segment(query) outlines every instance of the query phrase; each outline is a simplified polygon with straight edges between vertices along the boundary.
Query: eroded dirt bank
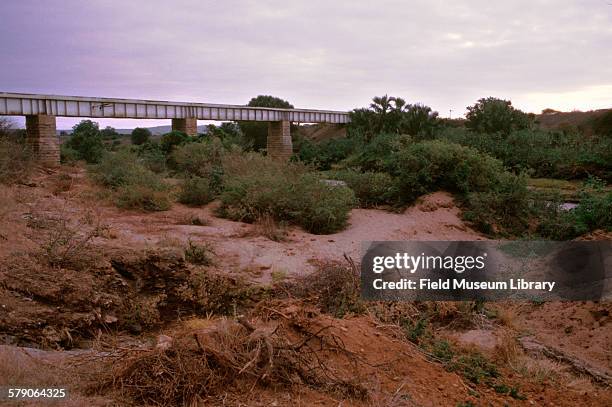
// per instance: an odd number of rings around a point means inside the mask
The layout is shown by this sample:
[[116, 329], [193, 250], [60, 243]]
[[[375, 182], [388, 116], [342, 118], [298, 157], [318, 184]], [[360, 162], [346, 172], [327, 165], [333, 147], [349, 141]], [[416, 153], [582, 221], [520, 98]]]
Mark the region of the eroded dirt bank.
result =
[[[136, 404], [162, 396], [173, 403], [185, 402], [172, 389], [185, 389], [184, 384], [154, 373], [169, 368], [175, 378], [200, 372], [210, 379], [210, 389], [199, 392], [201, 404], [296, 405], [396, 405], [416, 406], [499, 405], [611, 405], [610, 383], [599, 383], [587, 372], [576, 372], [572, 365], [541, 354], [530, 354], [520, 346], [526, 336], [575, 358], [606, 377], [612, 374], [610, 304], [577, 303], [519, 304], [493, 304], [485, 310], [474, 310], [459, 304], [377, 306], [362, 314], [351, 304], [329, 309], [322, 297], [342, 297], [344, 286], [334, 281], [318, 283], [304, 293], [294, 289], [307, 276], [316, 275], [322, 264], [342, 260], [344, 253], [358, 262], [362, 240], [467, 240], [486, 239], [463, 222], [450, 194], [433, 193], [402, 213], [359, 209], [352, 210], [348, 228], [333, 235], [313, 235], [289, 226], [278, 241], [270, 240], [261, 226], [229, 221], [214, 216], [215, 203], [199, 209], [176, 204], [169, 211], [149, 214], [119, 210], [106, 201], [104, 193], [90, 184], [81, 168], [62, 168], [60, 173], [39, 175], [30, 186], [1, 187], [0, 196], [0, 335], [4, 344], [45, 349], [25, 352], [12, 345], [0, 348], [0, 385], [16, 379], [26, 383], [61, 384], [67, 370], [74, 373], [70, 383], [75, 395], [71, 405], [107, 405], [128, 394]], [[497, 363], [499, 373], [476, 383], [467, 379], [460, 363], [474, 349]], [[84, 357], [81, 349], [94, 349], [94, 355], [112, 355], [110, 366]], [[101, 384], [109, 371], [123, 384], [119, 387]], [[148, 393], [143, 390], [150, 383], [140, 380], [149, 374], [159, 388]], [[192, 362], [177, 366], [180, 354]], [[237, 322], [237, 315], [245, 315], [247, 324]], [[430, 325], [419, 325], [424, 315]], [[99, 385], [92, 387], [93, 373]]]

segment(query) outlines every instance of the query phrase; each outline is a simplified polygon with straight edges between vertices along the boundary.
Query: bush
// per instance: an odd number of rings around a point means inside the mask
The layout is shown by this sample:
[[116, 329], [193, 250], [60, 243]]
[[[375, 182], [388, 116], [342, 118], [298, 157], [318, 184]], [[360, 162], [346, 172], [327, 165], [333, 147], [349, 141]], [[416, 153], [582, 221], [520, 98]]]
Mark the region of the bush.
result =
[[486, 233], [507, 231], [516, 232], [526, 226], [528, 212], [528, 194], [525, 177], [513, 175], [505, 170], [500, 161], [479, 152], [474, 149], [442, 141], [425, 141], [407, 146], [394, 153], [390, 166], [395, 176], [398, 197], [401, 203], [410, 203], [420, 196], [433, 191], [443, 190], [455, 193], [466, 207], [465, 217], [473, 222]]
[[84, 120], [74, 126], [70, 139], [64, 143], [66, 147], [78, 152], [78, 158], [84, 160], [89, 163], [96, 163], [100, 161], [105, 152], [104, 145], [98, 124], [90, 120]]
[[214, 195], [211, 190], [209, 180], [205, 178], [195, 176], [195, 177], [186, 178], [183, 182], [179, 197], [179, 201], [184, 204], [198, 206], [206, 204], [210, 202], [214, 199]]
[[299, 140], [296, 144], [296, 153], [293, 157], [305, 163], [314, 165], [321, 170], [327, 170], [331, 169], [333, 165], [348, 157], [357, 147], [359, 142], [354, 138], [337, 138], [323, 141], [318, 144], [308, 139]]
[[158, 174], [162, 173], [166, 171], [166, 156], [161, 148], [160, 144], [155, 142], [148, 142], [141, 145], [136, 148], [135, 151], [143, 165], [150, 170]]
[[298, 224], [311, 233], [332, 233], [344, 227], [349, 213], [355, 202], [354, 194], [349, 188], [330, 186], [321, 181], [320, 176], [310, 171], [305, 165], [298, 163], [287, 163], [267, 158], [255, 153], [242, 156], [236, 155], [229, 156], [224, 160], [223, 191], [220, 197], [222, 204], [219, 210], [221, 215], [231, 219], [252, 222], [267, 213], [278, 221], [285, 221]]
[[180, 131], [171, 131], [171, 132], [164, 134], [161, 139], [160, 144], [162, 150], [166, 154], [170, 154], [176, 147], [181, 145], [190, 141], [191, 139], [187, 134]]
[[74, 163], [79, 160], [80, 157], [79, 152], [70, 147], [65, 143], [64, 143], [60, 145], [60, 162], [66, 164], [70, 164]]
[[587, 183], [579, 193], [580, 199], [578, 206], [572, 210], [566, 211], [561, 209], [560, 205], [561, 201], [550, 201], [545, 209], [540, 215], [541, 222], [538, 226], [538, 231], [543, 237], [555, 240], [566, 240], [574, 238], [597, 229], [602, 229], [608, 231], [612, 231], [612, 192], [604, 192], [603, 184], [599, 183], [591, 186]]
[[536, 130], [526, 130], [514, 131], [507, 135], [496, 133], [484, 135], [457, 128], [452, 129], [448, 128], [438, 134], [437, 138], [476, 148], [480, 151], [491, 155], [503, 161], [504, 165], [514, 171], [532, 170], [532, 175], [538, 177], [553, 177], [567, 179], [586, 176], [593, 174], [605, 179], [612, 179], [612, 140], [597, 138], [585, 139], [581, 134], [554, 131]]
[[90, 174], [96, 182], [113, 189], [116, 204], [120, 207], [138, 209], [149, 211], [157, 211], [169, 209], [171, 203], [169, 198], [168, 187], [159, 176], [142, 165], [135, 154], [126, 150], [115, 153], [106, 153], [99, 164], [90, 167]]
[[[223, 168], [222, 163], [223, 158], [229, 151], [223, 146], [222, 142], [218, 137], [202, 139], [201, 141], [178, 147], [171, 155], [169, 159], [170, 164], [175, 171], [181, 176], [189, 178], [194, 177], [208, 180], [211, 197], [221, 192]], [[200, 185], [203, 182], [199, 181]]]
[[412, 142], [411, 137], [403, 135], [391, 134], [379, 134], [373, 138], [370, 142], [355, 150], [355, 153], [348, 157], [343, 163], [345, 166], [358, 168], [363, 171], [382, 172], [391, 172], [392, 168], [393, 154], [400, 149]]
[[468, 112], [466, 116], [466, 126], [471, 129], [478, 132], [491, 133], [500, 132], [507, 134], [514, 130], [526, 129], [532, 126], [533, 119], [533, 115], [529, 115], [513, 107], [510, 101], [500, 99], [492, 97], [479, 99], [473, 106], [467, 107]]
[[141, 145], [147, 143], [150, 139], [151, 135], [152, 135], [149, 129], [137, 127], [132, 131], [131, 136], [131, 143], [134, 145]]
[[23, 182], [29, 177], [32, 167], [31, 155], [29, 149], [22, 143], [9, 137], [0, 136], [0, 183], [7, 184], [11, 184]]
[[389, 174], [378, 172], [360, 172], [350, 169], [346, 170], [330, 171], [326, 173], [326, 176], [331, 179], [344, 181], [354, 192], [358, 200], [360, 207], [366, 208], [386, 204], [394, 203], [396, 200], [396, 192], [394, 186], [394, 180]]

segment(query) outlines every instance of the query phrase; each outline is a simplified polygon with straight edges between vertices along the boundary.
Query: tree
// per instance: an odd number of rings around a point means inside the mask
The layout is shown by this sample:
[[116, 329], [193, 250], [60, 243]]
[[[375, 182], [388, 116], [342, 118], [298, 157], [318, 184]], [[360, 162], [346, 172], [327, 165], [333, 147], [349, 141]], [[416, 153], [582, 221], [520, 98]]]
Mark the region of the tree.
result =
[[140, 145], [144, 144], [149, 141], [150, 138], [152, 134], [151, 135], [150, 129], [137, 127], [132, 131], [131, 136], [131, 143], [135, 145]]
[[408, 104], [405, 99], [398, 97], [391, 97], [385, 95], [381, 97], [374, 97], [369, 108], [354, 109], [350, 114], [351, 121], [349, 125], [349, 130], [351, 134], [358, 134], [368, 141], [378, 134], [408, 134], [413, 136], [417, 136], [425, 133], [429, 135], [438, 123], [438, 113], [433, 111], [430, 107], [419, 104]]
[[114, 140], [118, 138], [120, 136], [118, 132], [114, 128], [110, 126], [106, 126], [103, 130], [100, 131], [101, 136], [103, 140]]
[[533, 117], [513, 107], [510, 101], [492, 97], [479, 99], [477, 103], [472, 106], [467, 107], [468, 112], [466, 116], [466, 126], [471, 129], [478, 132], [489, 133], [501, 132], [508, 135], [511, 131], [530, 128], [533, 122]]
[[[239, 121], [238, 124], [248, 143], [252, 145], [254, 150], [258, 151], [267, 147], [267, 140], [268, 124], [264, 122], [253, 122]], [[249, 101], [248, 106], [255, 107], [281, 108], [286, 109], [293, 109], [294, 107], [288, 101], [269, 95], [259, 95]]]
[[88, 120], [82, 120], [81, 122], [73, 127], [72, 135], [69, 140], [64, 144], [78, 153], [78, 158], [86, 161], [89, 163], [98, 163], [104, 152], [104, 145], [98, 123]]
[[175, 147], [185, 143], [191, 140], [191, 139], [185, 132], [174, 130], [170, 132], [163, 135], [160, 142], [161, 149], [167, 154], [171, 153]]

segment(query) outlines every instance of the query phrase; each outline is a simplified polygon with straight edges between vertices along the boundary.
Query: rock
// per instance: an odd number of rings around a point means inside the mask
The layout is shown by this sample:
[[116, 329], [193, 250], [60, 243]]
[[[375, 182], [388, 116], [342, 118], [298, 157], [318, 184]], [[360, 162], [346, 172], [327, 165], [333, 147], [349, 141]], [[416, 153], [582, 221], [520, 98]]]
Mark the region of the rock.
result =
[[118, 318], [112, 315], [106, 315], [104, 318], [104, 322], [108, 324], [116, 323], [118, 320]]
[[164, 351], [170, 348], [173, 342], [173, 338], [169, 336], [162, 334], [160, 334], [157, 338], [157, 342], [155, 347], [156, 349]]

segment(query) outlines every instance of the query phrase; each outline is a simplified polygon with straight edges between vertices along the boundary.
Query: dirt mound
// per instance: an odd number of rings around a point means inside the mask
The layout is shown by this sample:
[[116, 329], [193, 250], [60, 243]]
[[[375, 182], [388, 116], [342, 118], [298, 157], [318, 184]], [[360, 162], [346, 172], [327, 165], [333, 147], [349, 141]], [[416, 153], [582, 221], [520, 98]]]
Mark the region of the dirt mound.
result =
[[[356, 405], [381, 405], [395, 400], [400, 405], [454, 405], [470, 398], [467, 388], [457, 376], [429, 362], [409, 344], [391, 339], [380, 333], [372, 320], [365, 318], [337, 320], [299, 302], [269, 302], [248, 319], [241, 318], [237, 321], [223, 319], [200, 321], [206, 327], [197, 329], [183, 327], [167, 334], [172, 339], [168, 345], [159, 346], [146, 352], [139, 351], [112, 361], [113, 368], [98, 390], [113, 388], [122, 392], [138, 403], [156, 402], [162, 405], [188, 404], [197, 399], [213, 402], [230, 388], [259, 403], [269, 396], [264, 393], [251, 393], [255, 387], [259, 390], [273, 389], [284, 391], [305, 387], [315, 391], [308, 398], [328, 403], [337, 397], [349, 400]], [[434, 381], [437, 387], [434, 391], [424, 391]], [[198, 321], [191, 321], [188, 325], [197, 325]]]

